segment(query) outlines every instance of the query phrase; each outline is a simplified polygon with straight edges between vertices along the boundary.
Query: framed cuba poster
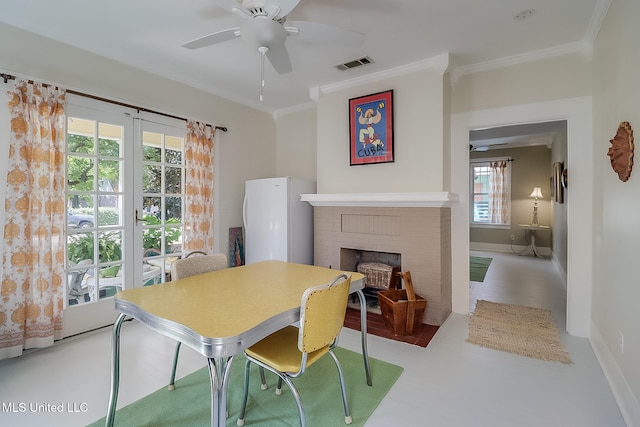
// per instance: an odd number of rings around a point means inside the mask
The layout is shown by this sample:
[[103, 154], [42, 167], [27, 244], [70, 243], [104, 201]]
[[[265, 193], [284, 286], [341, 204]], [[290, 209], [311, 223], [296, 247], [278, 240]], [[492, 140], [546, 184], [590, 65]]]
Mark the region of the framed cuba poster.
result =
[[349, 99], [350, 158], [350, 166], [359, 165], [394, 162], [393, 107], [393, 90], [386, 91], [355, 98]]

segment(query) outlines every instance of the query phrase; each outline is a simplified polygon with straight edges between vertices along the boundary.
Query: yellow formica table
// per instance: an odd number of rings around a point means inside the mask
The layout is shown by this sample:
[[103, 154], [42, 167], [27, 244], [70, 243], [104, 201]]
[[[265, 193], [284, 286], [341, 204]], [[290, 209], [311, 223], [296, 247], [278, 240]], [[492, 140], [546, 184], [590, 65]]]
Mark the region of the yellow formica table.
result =
[[[244, 266], [224, 269], [152, 286], [131, 289], [119, 292], [114, 296], [115, 308], [120, 313], [113, 327], [111, 388], [106, 422], [106, 426], [113, 426], [119, 385], [120, 332], [123, 321], [129, 315], [159, 333], [179, 341], [207, 357], [211, 383], [211, 399], [212, 403], [211, 426], [226, 426], [226, 397], [229, 374], [234, 355], [241, 353], [247, 348], [267, 336], [299, 320], [302, 293], [309, 287], [330, 282], [343, 271], [321, 267], [277, 261], [265, 261]], [[358, 295], [361, 304], [362, 348], [367, 383], [371, 386], [371, 381], [366, 340], [366, 302], [362, 291], [364, 287], [363, 274], [346, 271], [352, 277], [350, 292]]]

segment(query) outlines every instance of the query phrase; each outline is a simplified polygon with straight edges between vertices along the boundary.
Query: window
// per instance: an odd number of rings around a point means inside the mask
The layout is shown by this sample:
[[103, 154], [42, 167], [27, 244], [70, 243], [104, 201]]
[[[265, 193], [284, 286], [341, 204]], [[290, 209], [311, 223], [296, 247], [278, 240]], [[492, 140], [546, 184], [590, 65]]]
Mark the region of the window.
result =
[[505, 158], [472, 159], [470, 163], [470, 217], [472, 225], [503, 226], [510, 226], [510, 158]]

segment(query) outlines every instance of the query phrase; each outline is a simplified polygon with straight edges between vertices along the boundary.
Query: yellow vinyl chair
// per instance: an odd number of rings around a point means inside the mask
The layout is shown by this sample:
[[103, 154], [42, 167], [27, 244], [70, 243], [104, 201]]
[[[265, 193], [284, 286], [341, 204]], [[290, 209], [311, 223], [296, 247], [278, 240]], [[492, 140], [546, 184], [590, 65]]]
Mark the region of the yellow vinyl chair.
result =
[[[202, 252], [198, 251], [191, 253], [185, 257], [174, 261], [171, 265], [171, 276], [172, 280], [176, 280], [225, 268], [228, 266], [226, 254], [220, 253], [208, 255]], [[175, 380], [177, 365], [181, 344], [180, 342], [177, 342], [170, 381], [168, 388], [170, 390], [175, 390]]]
[[[310, 288], [305, 291], [302, 297], [299, 327], [289, 326], [267, 337], [245, 350], [246, 360], [244, 393], [242, 407], [237, 423], [238, 427], [244, 425], [248, 395], [250, 366], [252, 362], [261, 367], [275, 373], [279, 378], [276, 394], [281, 394], [281, 385], [283, 381], [288, 385], [297, 403], [301, 427], [306, 425], [303, 407], [300, 396], [291, 379], [299, 377], [314, 363], [329, 352], [337, 367], [342, 393], [346, 424], [351, 424], [352, 420], [347, 399], [343, 374], [341, 366], [333, 351], [344, 322], [351, 278], [345, 274], [341, 274], [330, 283]], [[266, 385], [262, 379], [264, 390]]]

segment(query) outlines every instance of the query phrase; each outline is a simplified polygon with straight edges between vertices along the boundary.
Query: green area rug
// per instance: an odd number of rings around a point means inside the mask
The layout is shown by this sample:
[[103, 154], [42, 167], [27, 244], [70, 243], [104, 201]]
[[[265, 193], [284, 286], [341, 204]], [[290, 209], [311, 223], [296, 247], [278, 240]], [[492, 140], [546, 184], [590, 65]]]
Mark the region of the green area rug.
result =
[[[210, 382], [207, 368], [203, 368], [175, 382], [177, 388], [171, 392], [165, 387], [117, 411], [115, 419], [115, 426], [210, 426]], [[343, 368], [353, 422], [350, 426], [362, 426], [402, 373], [404, 368], [370, 357], [373, 386], [367, 386], [365, 376], [362, 355], [342, 348], [337, 348], [335, 352]], [[308, 426], [344, 426], [344, 413], [337, 371], [331, 357], [327, 355], [310, 367], [302, 377], [294, 380], [302, 399]], [[258, 369], [252, 364], [250, 387], [245, 425], [266, 427], [285, 426], [299, 426], [298, 412], [293, 396], [285, 384], [281, 396], [274, 395], [278, 377], [266, 371], [269, 390], [261, 391]], [[236, 356], [231, 369], [227, 404], [228, 410], [227, 427], [235, 426], [240, 408], [244, 378], [244, 356]], [[105, 426], [103, 417], [90, 426]]]
[[489, 257], [484, 257], [470, 256], [470, 280], [477, 282], [483, 282], [488, 269], [493, 259]]

